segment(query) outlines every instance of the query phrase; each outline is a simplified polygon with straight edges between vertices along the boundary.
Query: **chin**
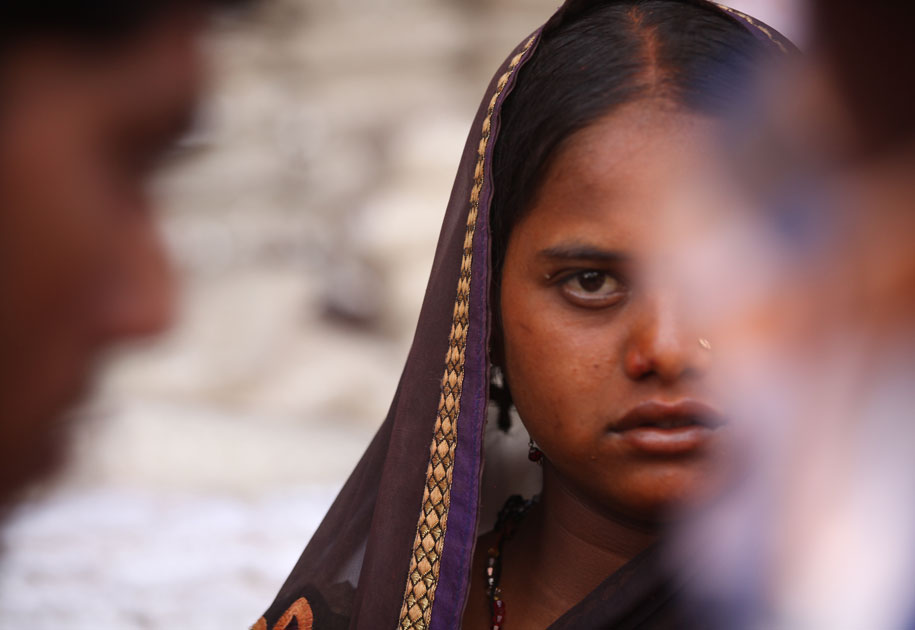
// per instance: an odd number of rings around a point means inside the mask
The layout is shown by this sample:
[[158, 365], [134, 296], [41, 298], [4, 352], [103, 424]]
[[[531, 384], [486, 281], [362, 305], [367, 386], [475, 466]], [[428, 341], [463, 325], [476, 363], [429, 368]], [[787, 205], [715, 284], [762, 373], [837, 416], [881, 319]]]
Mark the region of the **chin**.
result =
[[698, 464], [694, 461], [689, 463], [674, 463], [653, 466], [649, 469], [642, 469], [625, 476], [615, 484], [613, 503], [617, 504], [626, 515], [635, 520], [651, 523], [664, 523], [679, 519], [692, 508], [707, 501], [720, 487], [720, 473], [708, 464]]
[[28, 389], [29, 396], [24, 396], [13, 402], [10, 417], [16, 419], [0, 426], [0, 511], [6, 511], [17, 503], [26, 491], [57, 473], [65, 463], [73, 427], [78, 422], [72, 409], [85, 398], [89, 380], [85, 371], [79, 372], [74, 371], [66, 381], [60, 380], [52, 386], [46, 383], [41, 387], [36, 386]]
[[62, 422], [58, 422], [53, 425], [45, 425], [44, 431], [38, 431], [26, 436], [21, 436], [18, 442], [0, 447], [0, 512], [4, 513], [16, 505], [28, 490], [53, 477], [65, 464], [69, 441], [69, 427]]

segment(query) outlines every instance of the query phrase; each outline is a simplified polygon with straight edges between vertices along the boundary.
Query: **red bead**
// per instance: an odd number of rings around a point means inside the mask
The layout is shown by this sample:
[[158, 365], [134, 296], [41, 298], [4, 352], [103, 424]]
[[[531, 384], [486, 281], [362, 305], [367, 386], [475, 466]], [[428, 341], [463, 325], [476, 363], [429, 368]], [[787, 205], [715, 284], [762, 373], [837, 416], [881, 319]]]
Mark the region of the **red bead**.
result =
[[529, 460], [533, 462], [538, 462], [542, 459], [543, 455], [542, 451], [536, 448], [531, 448], [529, 451]]
[[491, 620], [491, 624], [492, 630], [499, 630], [503, 625], [505, 617], [505, 604], [503, 600], [499, 599], [494, 599], [492, 602], [493, 608], [493, 612]]

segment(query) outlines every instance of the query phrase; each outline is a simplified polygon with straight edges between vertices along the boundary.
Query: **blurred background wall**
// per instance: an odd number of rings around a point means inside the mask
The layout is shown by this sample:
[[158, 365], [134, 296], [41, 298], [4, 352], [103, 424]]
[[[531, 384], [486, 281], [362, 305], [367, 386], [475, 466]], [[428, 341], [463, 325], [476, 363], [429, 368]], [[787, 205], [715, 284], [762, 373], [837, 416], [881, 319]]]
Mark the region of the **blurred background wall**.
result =
[[[185, 158], [161, 181], [164, 232], [176, 258], [183, 300], [178, 325], [167, 337], [112, 358], [76, 438], [70, 468], [22, 508], [3, 534], [5, 556], [0, 563], [0, 629], [246, 628], [266, 607], [385, 414], [410, 343], [442, 217], [468, 128], [490, 77], [509, 50], [555, 10], [556, 0], [264, 0], [253, 14], [219, 24], [209, 43], [216, 75], [196, 133], [185, 142]], [[799, 39], [802, 27], [800, 0], [748, 0], [731, 3]]]

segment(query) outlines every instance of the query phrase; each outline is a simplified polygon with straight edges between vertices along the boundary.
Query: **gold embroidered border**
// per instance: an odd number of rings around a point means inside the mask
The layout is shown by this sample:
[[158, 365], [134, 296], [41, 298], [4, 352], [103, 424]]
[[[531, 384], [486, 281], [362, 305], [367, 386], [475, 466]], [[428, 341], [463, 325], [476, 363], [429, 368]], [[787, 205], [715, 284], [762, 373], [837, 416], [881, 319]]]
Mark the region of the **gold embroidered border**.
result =
[[771, 30], [754, 18], [742, 12], [722, 4], [715, 2], [714, 4], [724, 11], [740, 17], [748, 22], [755, 27], [770, 39], [784, 54], [788, 54], [789, 52], [781, 40], [774, 35]]
[[435, 423], [421, 511], [419, 517], [399, 624], [401, 630], [426, 630], [430, 623], [433, 603], [438, 580], [449, 511], [461, 394], [463, 382], [473, 255], [472, 247], [484, 178], [485, 155], [490, 135], [490, 128], [496, 101], [526, 53], [537, 39], [534, 35], [526, 43], [523, 49], [511, 61], [506, 71], [499, 79], [482, 126], [482, 137], [479, 145], [464, 242], [460, 273], [447, 354], [437, 418]]

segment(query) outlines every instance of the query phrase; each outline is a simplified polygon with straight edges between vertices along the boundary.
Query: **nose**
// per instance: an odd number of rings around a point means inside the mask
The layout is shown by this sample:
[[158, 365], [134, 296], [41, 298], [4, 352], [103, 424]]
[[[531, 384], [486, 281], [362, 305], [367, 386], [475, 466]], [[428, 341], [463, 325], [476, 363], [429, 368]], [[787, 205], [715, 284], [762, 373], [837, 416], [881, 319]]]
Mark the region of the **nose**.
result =
[[700, 340], [700, 336], [689, 331], [683, 309], [677, 307], [677, 301], [673, 295], [660, 295], [643, 301], [642, 307], [635, 310], [632, 315], [632, 325], [626, 344], [624, 359], [624, 371], [629, 378], [637, 381], [653, 377], [666, 384], [671, 384], [684, 379], [700, 377], [706, 371], [708, 351]]
[[173, 272], [160, 237], [152, 222], [140, 222], [131, 230], [121, 236], [115, 249], [107, 284], [101, 304], [100, 325], [102, 338], [110, 343], [155, 335], [167, 329], [173, 321], [175, 306]]

